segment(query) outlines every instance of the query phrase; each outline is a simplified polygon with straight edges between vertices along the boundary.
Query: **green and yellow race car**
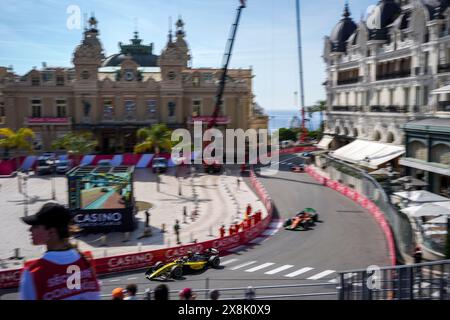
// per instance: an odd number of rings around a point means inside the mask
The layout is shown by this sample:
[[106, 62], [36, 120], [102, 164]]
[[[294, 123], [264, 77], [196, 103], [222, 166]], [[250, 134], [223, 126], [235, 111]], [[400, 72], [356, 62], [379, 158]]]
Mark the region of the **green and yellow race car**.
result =
[[145, 276], [149, 281], [155, 280], [180, 279], [186, 271], [198, 271], [207, 269], [208, 267], [217, 268], [220, 266], [219, 250], [212, 248], [206, 250], [202, 253], [196, 253], [188, 252], [186, 256], [176, 259], [173, 261], [165, 264], [160, 261], [146, 271]]

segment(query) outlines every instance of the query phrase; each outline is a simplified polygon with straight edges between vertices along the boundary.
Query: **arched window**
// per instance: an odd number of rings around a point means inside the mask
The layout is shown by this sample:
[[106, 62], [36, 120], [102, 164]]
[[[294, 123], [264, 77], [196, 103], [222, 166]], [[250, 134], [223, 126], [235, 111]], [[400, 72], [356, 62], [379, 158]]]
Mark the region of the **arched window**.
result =
[[174, 117], [175, 115], [176, 107], [176, 103], [172, 101], [171, 100], [168, 104], [168, 116], [170, 117]]
[[450, 165], [450, 147], [447, 145], [443, 144], [440, 144], [433, 146], [431, 150], [431, 162], [439, 163], [441, 164]]
[[409, 149], [408, 153], [408, 157], [411, 157], [420, 160], [427, 161], [427, 149], [425, 144], [419, 141], [414, 141], [409, 144], [408, 149]]
[[373, 136], [373, 140], [376, 141], [380, 141], [381, 139], [381, 135], [380, 130], [379, 132], [378, 130], [374, 132]]
[[344, 135], [347, 136], [349, 135], [349, 130], [346, 126], [344, 129]]
[[393, 133], [392, 132], [388, 132], [387, 137], [387, 143], [393, 143], [395, 141], [395, 137]]

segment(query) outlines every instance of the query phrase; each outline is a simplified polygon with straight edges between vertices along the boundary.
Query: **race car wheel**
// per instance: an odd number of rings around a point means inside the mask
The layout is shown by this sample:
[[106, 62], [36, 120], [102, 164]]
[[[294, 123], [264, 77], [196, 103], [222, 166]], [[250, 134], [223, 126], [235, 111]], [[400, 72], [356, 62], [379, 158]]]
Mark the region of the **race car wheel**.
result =
[[171, 277], [175, 279], [181, 278], [183, 274], [183, 271], [181, 267], [177, 266], [173, 266], [170, 272]]
[[291, 225], [291, 219], [288, 219], [284, 222], [283, 227], [287, 227]]
[[159, 261], [152, 267], [153, 271], [153, 272], [161, 268], [164, 264], [160, 261]]
[[220, 258], [217, 256], [213, 256], [209, 258], [209, 264], [214, 268], [218, 268], [220, 265]]
[[318, 222], [319, 220], [319, 216], [317, 213], [313, 218], [314, 222]]

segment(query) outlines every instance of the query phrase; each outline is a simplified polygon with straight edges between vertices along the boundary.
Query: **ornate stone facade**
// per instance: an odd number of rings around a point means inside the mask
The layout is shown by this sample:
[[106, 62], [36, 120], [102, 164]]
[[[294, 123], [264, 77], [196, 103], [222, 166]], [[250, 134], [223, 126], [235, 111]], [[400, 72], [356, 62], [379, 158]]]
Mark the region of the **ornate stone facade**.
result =
[[351, 19], [347, 4], [343, 17], [330, 36], [326, 37], [323, 57], [327, 67], [327, 81], [325, 82], [327, 94], [327, 114], [326, 133], [335, 136], [333, 148], [337, 148], [357, 138], [401, 145], [405, 144], [405, 135], [402, 128], [405, 123], [411, 120], [433, 115], [450, 116], [448, 107], [450, 98], [449, 94], [433, 95], [433, 91], [450, 83], [450, 8], [447, 1], [433, 0], [381, 0], [365, 20], [355, 24]]
[[[34, 69], [23, 76], [18, 76], [9, 68], [0, 68], [0, 127], [7, 127], [16, 130], [22, 127], [31, 127], [36, 133], [36, 147], [42, 150], [50, 150], [52, 141], [70, 131], [92, 131], [99, 141], [99, 152], [131, 152], [136, 142], [136, 131], [142, 127], [147, 127], [156, 123], [165, 123], [172, 128], [193, 128], [193, 121], [200, 119], [205, 120], [213, 114], [218, 81], [220, 70], [209, 68], [191, 68], [190, 63], [191, 58], [188, 45], [185, 40], [184, 22], [180, 18], [176, 23], [175, 37], [169, 32], [168, 41], [160, 56], [153, 54], [153, 45], [143, 45], [136, 32], [130, 44], [125, 45], [118, 43], [122, 52], [105, 58], [99, 35], [96, 18], [91, 18], [89, 22], [90, 27], [85, 30], [81, 44], [76, 47], [73, 56], [73, 68], [53, 68], [45, 66], [40, 70]], [[268, 117], [261, 112], [254, 101], [253, 90], [253, 69], [231, 69], [229, 73], [224, 96], [223, 111], [219, 120], [219, 129], [236, 128], [268, 128]]]

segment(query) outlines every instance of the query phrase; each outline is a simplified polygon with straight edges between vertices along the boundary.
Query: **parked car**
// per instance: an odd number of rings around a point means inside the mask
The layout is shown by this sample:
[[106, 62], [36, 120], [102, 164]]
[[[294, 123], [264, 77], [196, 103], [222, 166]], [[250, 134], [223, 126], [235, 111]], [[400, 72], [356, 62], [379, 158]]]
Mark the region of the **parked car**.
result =
[[105, 160], [101, 160], [96, 164], [99, 166], [111, 166], [111, 160], [103, 159]]
[[152, 163], [152, 169], [153, 173], [159, 173], [166, 172], [168, 167], [168, 164], [167, 159], [160, 157], [156, 158], [155, 158]]
[[57, 161], [56, 166], [56, 172], [59, 174], [64, 174], [70, 170], [73, 166], [72, 160], [68, 159], [66, 160], [61, 160]]
[[44, 153], [37, 159], [36, 172], [39, 175], [51, 174], [55, 169], [55, 163], [56, 155], [53, 153]]

